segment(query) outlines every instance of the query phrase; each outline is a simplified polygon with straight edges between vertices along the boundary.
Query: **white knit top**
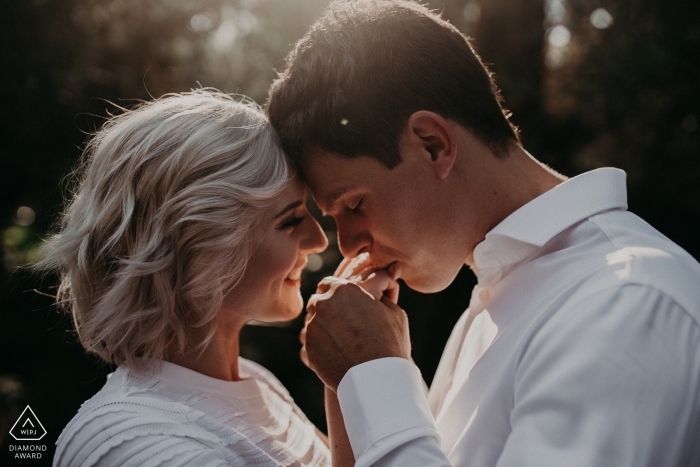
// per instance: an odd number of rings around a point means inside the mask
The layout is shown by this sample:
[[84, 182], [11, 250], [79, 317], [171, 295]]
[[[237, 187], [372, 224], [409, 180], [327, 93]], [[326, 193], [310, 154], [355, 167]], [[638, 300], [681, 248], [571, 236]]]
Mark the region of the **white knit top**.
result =
[[58, 438], [54, 466], [102, 466], [236, 466], [331, 466], [329, 450], [316, 433], [315, 428], [296, 405], [280, 382], [267, 370], [255, 363], [241, 358], [238, 363], [243, 381], [231, 382], [212, 378], [166, 361], [155, 373], [143, 374], [119, 366], [100, 391], [84, 404]]

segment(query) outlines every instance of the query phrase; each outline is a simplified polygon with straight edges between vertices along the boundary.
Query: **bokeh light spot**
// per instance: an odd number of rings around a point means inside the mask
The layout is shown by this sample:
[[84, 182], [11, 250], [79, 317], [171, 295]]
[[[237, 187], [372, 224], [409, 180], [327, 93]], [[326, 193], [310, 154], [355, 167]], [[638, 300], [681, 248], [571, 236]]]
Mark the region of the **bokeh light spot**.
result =
[[34, 210], [31, 208], [26, 206], [22, 206], [18, 208], [16, 215], [16, 223], [21, 226], [30, 226], [34, 221], [36, 216]]
[[473, 1], [466, 4], [463, 11], [463, 16], [467, 23], [473, 24], [478, 22], [481, 16], [481, 9], [480, 5], [476, 2]]
[[226, 52], [235, 42], [239, 32], [238, 28], [234, 22], [230, 20], [224, 20], [216, 31], [212, 39], [212, 45], [215, 50], [222, 53]]
[[190, 25], [193, 30], [197, 32], [202, 33], [207, 31], [211, 29], [213, 25], [213, 20], [206, 15], [202, 14], [195, 14], [190, 21]]
[[21, 382], [14, 377], [9, 375], [0, 375], [0, 395], [1, 395], [7, 398], [17, 398], [21, 393], [23, 388]]
[[550, 29], [548, 36], [548, 41], [551, 46], [561, 48], [566, 47], [569, 43], [571, 39], [571, 34], [569, 30], [566, 26], [558, 25]]
[[598, 29], [606, 29], [613, 25], [613, 18], [611, 14], [607, 10], [603, 8], [598, 8], [592, 12], [590, 16], [590, 21], [593, 26]]
[[549, 24], [558, 24], [563, 22], [566, 16], [566, 6], [562, 0], [547, 0], [545, 9], [546, 19]]
[[307, 257], [308, 262], [306, 268], [306, 270], [310, 272], [314, 272], [318, 271], [322, 268], [324, 263], [322, 257], [317, 254], [312, 254]]
[[559, 48], [553, 48], [548, 50], [545, 56], [545, 66], [549, 69], [553, 70], [558, 68], [562, 66], [565, 62], [565, 55], [563, 50]]

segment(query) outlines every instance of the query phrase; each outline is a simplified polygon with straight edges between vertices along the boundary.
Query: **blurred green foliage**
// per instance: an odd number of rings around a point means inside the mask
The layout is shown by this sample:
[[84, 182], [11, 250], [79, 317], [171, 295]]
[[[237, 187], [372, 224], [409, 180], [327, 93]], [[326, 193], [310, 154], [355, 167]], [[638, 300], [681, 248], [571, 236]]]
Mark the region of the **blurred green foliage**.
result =
[[[49, 464], [56, 436], [82, 403], [101, 387], [110, 368], [85, 355], [72, 332], [70, 318], [57, 313], [51, 305], [55, 278], [39, 279], [16, 267], [33, 260], [38, 240], [47, 233], [59, 212], [84, 141], [115, 107], [107, 101], [126, 107], [141, 99], [203, 86], [245, 94], [261, 102], [286, 54], [323, 10], [329, 0], [31, 0], [6, 2], [0, 20], [0, 86], [3, 91], [0, 117], [3, 139], [0, 149], [0, 238], [4, 268], [0, 268], [0, 464], [6, 465], [9, 426], [29, 403], [46, 428], [49, 450], [41, 462]], [[610, 164], [629, 172], [629, 207], [694, 255], [700, 256], [700, 112], [700, 3], [695, 0], [445, 0], [427, 2], [473, 38], [478, 52], [496, 75], [514, 122], [522, 129], [525, 147], [534, 155], [568, 176]], [[440, 294], [422, 295], [403, 288], [400, 302], [411, 320], [415, 360], [430, 382], [451, 328], [467, 304], [474, 277], [465, 269], [450, 288]], [[313, 421], [323, 427], [322, 386], [297, 359], [300, 320], [284, 328], [247, 327], [242, 336], [242, 354], [261, 362], [278, 376]], [[303, 294], [308, 297], [319, 279], [332, 270], [340, 257], [333, 241], [320, 269], [305, 275]], [[19, 206], [31, 208], [37, 219], [19, 216]], [[321, 221], [333, 240], [331, 219]]]

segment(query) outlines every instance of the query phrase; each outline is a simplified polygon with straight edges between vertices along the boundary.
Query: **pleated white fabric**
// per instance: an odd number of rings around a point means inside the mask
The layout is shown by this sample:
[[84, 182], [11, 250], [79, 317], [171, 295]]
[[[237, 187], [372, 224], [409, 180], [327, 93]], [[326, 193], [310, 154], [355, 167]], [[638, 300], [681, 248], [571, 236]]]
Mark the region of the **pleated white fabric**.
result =
[[272, 374], [258, 364], [241, 358], [239, 364], [241, 374], [248, 379], [236, 382], [218, 380], [165, 361], [149, 374], [139, 373], [120, 366], [95, 396], [84, 404], [58, 438], [54, 466], [62, 467], [119, 466], [254, 466], [258, 467], [279, 466], [331, 466], [329, 450], [317, 434], [314, 426], [294, 403], [288, 392]]

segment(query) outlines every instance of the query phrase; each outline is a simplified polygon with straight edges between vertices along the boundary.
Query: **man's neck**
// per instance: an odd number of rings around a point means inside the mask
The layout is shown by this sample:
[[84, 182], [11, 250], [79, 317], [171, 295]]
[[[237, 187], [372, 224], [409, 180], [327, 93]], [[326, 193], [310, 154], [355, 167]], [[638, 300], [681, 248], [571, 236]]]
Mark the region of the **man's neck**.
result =
[[502, 176], [496, 178], [496, 183], [500, 184], [499, 191], [504, 195], [497, 201], [498, 207], [494, 212], [499, 212], [494, 218], [494, 222], [491, 228], [495, 227], [498, 223], [523, 206], [566, 180], [563, 176], [537, 160], [521, 147], [517, 146], [509, 155], [498, 161], [503, 163]]
[[475, 236], [476, 241], [469, 250], [468, 256], [465, 263], [473, 268], [473, 248], [482, 241], [486, 234], [494, 228], [507, 217], [523, 206], [566, 180], [565, 177], [538, 161], [519, 145], [512, 149], [507, 156], [499, 158], [492, 154], [484, 161], [484, 192], [482, 196], [489, 201], [484, 206], [482, 222], [480, 224], [479, 234]]

